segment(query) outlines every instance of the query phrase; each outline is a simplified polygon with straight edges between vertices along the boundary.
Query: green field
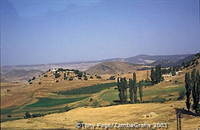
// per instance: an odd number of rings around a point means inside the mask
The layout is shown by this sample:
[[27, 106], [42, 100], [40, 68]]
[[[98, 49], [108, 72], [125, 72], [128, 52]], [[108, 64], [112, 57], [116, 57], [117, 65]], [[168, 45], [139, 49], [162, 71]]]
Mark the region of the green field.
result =
[[63, 91], [57, 93], [59, 94], [64, 95], [74, 95], [87, 94], [91, 94], [99, 92], [108, 88], [110, 88], [116, 86], [116, 85], [115, 81], [114, 83], [111, 83], [99, 84], [91, 86], [80, 88], [67, 91]]
[[[53, 93], [55, 94], [48, 97], [38, 98], [39, 99], [35, 102], [31, 104], [26, 104], [22, 106], [4, 109], [1, 110], [1, 114], [4, 115], [4, 118], [0, 120], [3, 121], [19, 119], [23, 118], [24, 113], [28, 111], [34, 113], [40, 113], [47, 114], [61, 112], [72, 109], [77, 107], [90, 106], [95, 107], [113, 105], [119, 104], [114, 101], [119, 100], [118, 94], [118, 90], [114, 88], [116, 88], [116, 83], [107, 83], [103, 84], [97, 84], [97, 85], [80, 88], [67, 91], [61, 91], [57, 93]], [[172, 99], [173, 100], [177, 100], [179, 96], [179, 93], [183, 92], [185, 88], [183, 86], [179, 85], [180, 86], [177, 85], [170, 87], [157, 88], [152, 86], [153, 87], [148, 87], [143, 89], [143, 102], [147, 103], [150, 102], [161, 102], [161, 103]], [[77, 105], [73, 106], [67, 105], [71, 103], [75, 103]], [[7, 115], [12, 115], [12, 117], [8, 119]], [[138, 100], [139, 98], [139, 92], [138, 94]], [[129, 99], [129, 94], [128, 96], [128, 101]]]
[[[152, 89], [146, 90], [144, 88], [143, 93], [143, 98], [148, 98], [143, 101], [147, 102], [163, 102], [164, 100], [166, 98], [170, 96], [171, 93], [179, 93], [185, 90], [186, 89], [182, 86], [174, 86], [176, 87], [164, 88], [163, 89], [159, 88], [152, 87]], [[118, 90], [113, 88], [110, 89], [101, 94], [99, 98], [103, 99], [103, 100], [111, 103], [111, 104], [115, 103], [112, 101], [119, 100], [118, 95]], [[139, 100], [139, 93], [137, 95]], [[175, 97], [178, 98], [178, 96]], [[128, 97], [129, 99], [129, 94]], [[165, 95], [165, 98], [163, 98], [164, 97]], [[175, 98], [174, 100], [176, 100]]]
[[29, 108], [40, 107], [51, 107], [59, 105], [66, 104], [82, 100], [88, 97], [79, 97], [77, 98], [64, 98], [58, 99], [60, 98], [55, 99], [51, 98], [39, 98], [39, 100], [37, 102], [26, 106], [25, 108]]

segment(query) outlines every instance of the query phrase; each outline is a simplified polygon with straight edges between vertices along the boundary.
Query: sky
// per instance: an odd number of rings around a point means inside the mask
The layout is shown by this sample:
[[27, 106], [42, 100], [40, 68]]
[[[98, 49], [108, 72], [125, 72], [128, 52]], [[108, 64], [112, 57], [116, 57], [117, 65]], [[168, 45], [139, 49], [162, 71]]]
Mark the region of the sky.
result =
[[124, 57], [130, 57], [141, 54], [158, 55], [186, 54], [200, 52], [200, 19], [199, 0], [0, 0], [0, 11], [1, 54], [1, 65], [17, 65], [40, 64], [65, 62], [98, 60], [102, 59]]

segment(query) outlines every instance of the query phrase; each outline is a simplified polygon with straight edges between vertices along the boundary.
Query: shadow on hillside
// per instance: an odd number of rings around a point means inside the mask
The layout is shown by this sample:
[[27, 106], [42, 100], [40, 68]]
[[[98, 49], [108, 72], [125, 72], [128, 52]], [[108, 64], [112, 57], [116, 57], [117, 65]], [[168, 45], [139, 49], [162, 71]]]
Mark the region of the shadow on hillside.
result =
[[200, 113], [195, 113], [191, 111], [189, 111], [183, 108], [184, 109], [176, 108], [175, 109], [177, 113], [179, 113], [189, 115], [195, 116], [195, 117], [199, 116], [200, 118]]

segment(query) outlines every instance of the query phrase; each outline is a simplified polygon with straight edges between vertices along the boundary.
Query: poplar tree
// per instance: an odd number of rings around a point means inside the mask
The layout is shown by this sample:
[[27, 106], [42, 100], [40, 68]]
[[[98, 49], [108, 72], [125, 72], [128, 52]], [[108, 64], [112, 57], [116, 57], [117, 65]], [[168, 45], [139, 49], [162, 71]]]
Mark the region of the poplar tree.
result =
[[187, 73], [185, 75], [185, 82], [186, 96], [186, 106], [188, 110], [189, 111], [190, 111], [191, 101], [190, 103], [191, 99], [191, 92], [190, 79], [190, 75], [191, 74]]
[[143, 96], [143, 87], [140, 83], [139, 85], [139, 90], [140, 98], [140, 102], [144, 101], [142, 100]]
[[123, 103], [123, 94], [122, 87], [121, 78], [118, 77], [117, 79], [117, 83], [119, 94], [119, 98], [121, 103]]
[[134, 99], [134, 103], [138, 102], [137, 101], [137, 90], [136, 77], [136, 73], [134, 71], [133, 76], [133, 81], [134, 85], [133, 90]]
[[192, 105], [193, 111], [194, 109], [197, 114], [200, 110], [199, 111], [200, 107], [199, 109], [200, 95], [200, 75], [199, 70], [193, 69], [191, 73], [191, 77], [189, 73], [186, 73], [185, 76], [185, 80], [186, 96], [186, 105], [189, 112], [191, 104], [190, 102], [191, 98], [190, 100], [190, 96], [192, 93], [192, 102], [193, 100], [192, 104], [193, 103]]
[[134, 99], [133, 101], [134, 98], [133, 93], [134, 87], [134, 83], [132, 79], [129, 79], [129, 92], [130, 102], [133, 103], [134, 103]]

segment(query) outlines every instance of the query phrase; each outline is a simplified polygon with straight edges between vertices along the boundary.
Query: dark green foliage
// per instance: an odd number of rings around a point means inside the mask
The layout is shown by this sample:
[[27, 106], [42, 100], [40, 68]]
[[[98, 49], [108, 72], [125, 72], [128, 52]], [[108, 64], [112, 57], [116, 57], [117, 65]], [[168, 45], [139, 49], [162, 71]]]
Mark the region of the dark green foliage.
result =
[[154, 70], [154, 68], [151, 69], [151, 77], [150, 75], [152, 83], [155, 84], [159, 83], [163, 80], [161, 66], [159, 65], [157, 65]]
[[67, 80], [68, 78], [65, 72], [64, 74], [64, 80]]
[[82, 76], [86, 74], [85, 73], [78, 70], [73, 70], [75, 74], [79, 77], [84, 77]]
[[156, 82], [156, 74], [154, 68], [151, 68], [151, 73], [150, 77], [151, 77], [152, 84], [155, 84]]
[[134, 97], [134, 94], [133, 96], [134, 92], [133, 90], [134, 90], [135, 83], [133, 79], [129, 79], [129, 92], [130, 102], [133, 103], [134, 103], [134, 99], [133, 101]]
[[88, 80], [88, 78], [85, 74], [84, 76], [84, 80]]
[[49, 76], [45, 74], [44, 77], [48, 77]]
[[136, 80], [137, 82], [136, 77], [136, 73], [133, 73], [133, 79], [134, 85], [133, 89], [134, 103], [138, 102], [137, 101], [137, 87]]
[[190, 81], [191, 83], [190, 79], [190, 75], [191, 74], [187, 73], [185, 75], [185, 82], [186, 96], [186, 106], [189, 112], [190, 110], [191, 103], [190, 100], [191, 96], [190, 98], [191, 94], [191, 90]]
[[79, 97], [75, 98], [66, 98], [68, 99], [64, 98], [58, 99], [60, 98], [56, 99], [50, 98], [39, 98], [39, 100], [37, 102], [26, 106], [26, 108], [39, 107], [50, 107], [60, 105], [74, 102], [79, 101], [88, 97]]
[[199, 112], [198, 108], [200, 100], [200, 77], [199, 70], [193, 69], [191, 73], [191, 77], [189, 73], [186, 73], [185, 76], [185, 81], [186, 97], [187, 97], [186, 100], [186, 105], [189, 112], [190, 108], [190, 104], [191, 105], [190, 101], [191, 99], [190, 95], [192, 94], [192, 99], [193, 103], [192, 105], [193, 111], [194, 109], [197, 114]]
[[57, 72], [55, 73], [54, 74], [55, 78], [59, 78], [61, 75]]
[[140, 102], [143, 102], [143, 86], [141, 85], [139, 85], [139, 92], [140, 98]]
[[31, 114], [28, 112], [27, 112], [24, 114], [24, 118], [27, 119], [27, 118], [31, 118]]
[[121, 103], [126, 103], [127, 101], [127, 92], [128, 84], [126, 78], [119, 78], [117, 79], [117, 83], [119, 94], [119, 98]]

